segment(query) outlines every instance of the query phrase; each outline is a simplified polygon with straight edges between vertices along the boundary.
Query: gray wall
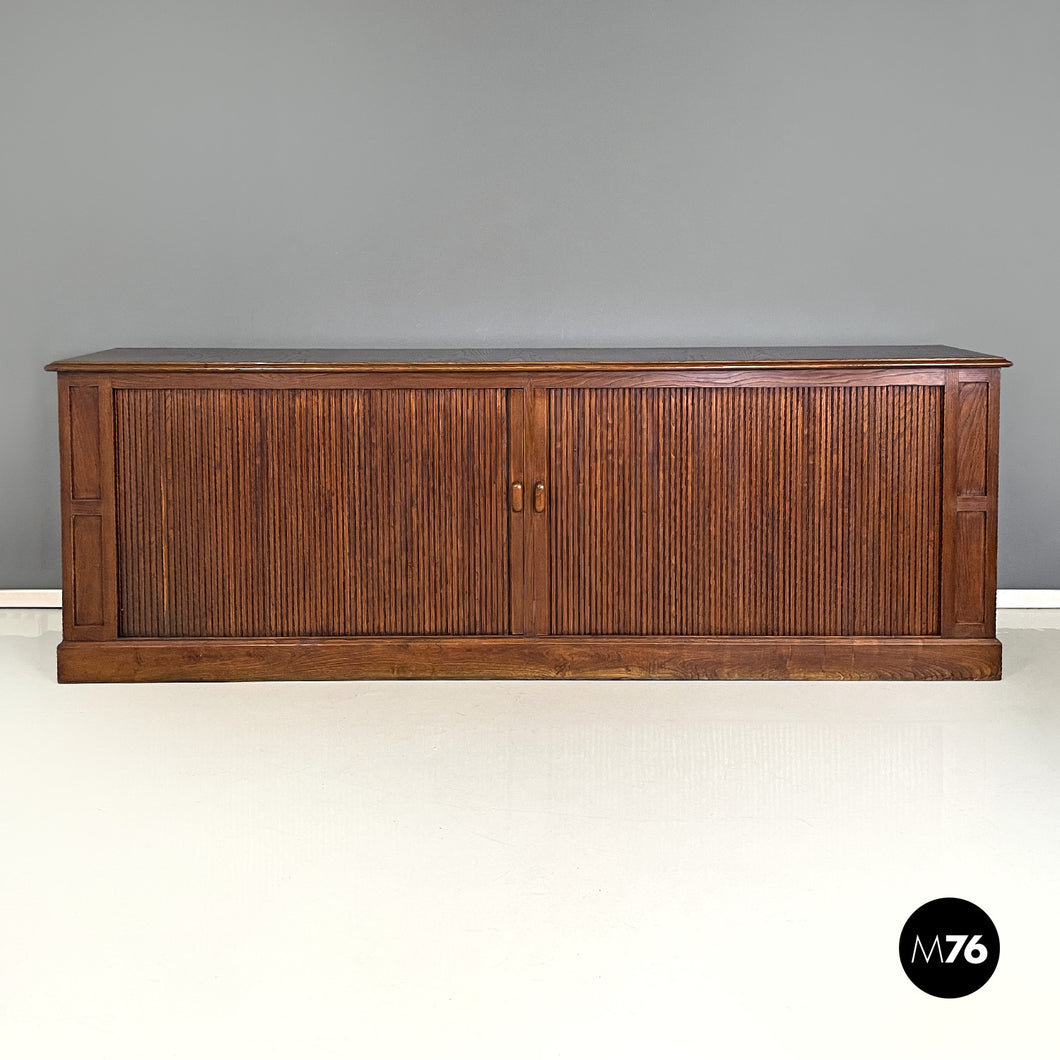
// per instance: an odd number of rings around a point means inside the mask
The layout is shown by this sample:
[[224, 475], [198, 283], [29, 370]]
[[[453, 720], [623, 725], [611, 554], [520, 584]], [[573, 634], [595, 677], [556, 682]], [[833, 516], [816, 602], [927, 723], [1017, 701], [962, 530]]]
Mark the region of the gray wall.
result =
[[1060, 286], [1059, 6], [1054, 1], [898, 0], [764, 3], [757, 0], [254, 0], [0, 0], [0, 588], [59, 585], [55, 380], [40, 369], [51, 359], [118, 345], [546, 345], [944, 342], [1013, 358], [1004, 380], [1000, 584], [1005, 587], [1060, 587], [1058, 366], [1053, 318]]

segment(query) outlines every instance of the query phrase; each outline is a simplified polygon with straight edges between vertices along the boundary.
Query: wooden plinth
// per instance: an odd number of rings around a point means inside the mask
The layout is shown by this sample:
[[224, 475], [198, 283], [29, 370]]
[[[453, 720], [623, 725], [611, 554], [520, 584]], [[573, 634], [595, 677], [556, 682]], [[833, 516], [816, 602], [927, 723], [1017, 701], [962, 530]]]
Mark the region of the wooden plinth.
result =
[[214, 681], [392, 679], [706, 679], [743, 680], [805, 679], [812, 680], [871, 679], [879, 680], [1000, 679], [1002, 646], [996, 639], [836, 638], [452, 638], [375, 638], [324, 640], [135, 640], [100, 643], [62, 642], [57, 655], [60, 682]]

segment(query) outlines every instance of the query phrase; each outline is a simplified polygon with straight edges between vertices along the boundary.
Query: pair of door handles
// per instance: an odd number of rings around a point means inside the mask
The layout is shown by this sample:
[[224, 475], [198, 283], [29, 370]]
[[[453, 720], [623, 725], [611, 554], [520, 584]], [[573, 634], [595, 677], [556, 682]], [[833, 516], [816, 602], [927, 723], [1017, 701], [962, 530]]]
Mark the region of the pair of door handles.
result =
[[[524, 488], [522, 482], [512, 482], [510, 489], [510, 498], [511, 510], [516, 513], [524, 511]], [[534, 511], [539, 513], [545, 510], [545, 486], [543, 482], [538, 482], [533, 486], [532, 495], [532, 506]]]

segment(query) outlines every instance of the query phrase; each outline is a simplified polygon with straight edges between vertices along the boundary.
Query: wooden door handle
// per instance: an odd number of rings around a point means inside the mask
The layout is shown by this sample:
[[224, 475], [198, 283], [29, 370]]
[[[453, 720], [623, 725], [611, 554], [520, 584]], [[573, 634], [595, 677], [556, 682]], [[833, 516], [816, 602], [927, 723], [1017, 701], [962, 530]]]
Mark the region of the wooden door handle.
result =
[[523, 484], [520, 482], [513, 482], [510, 487], [510, 506], [512, 511], [517, 513], [523, 511]]
[[533, 491], [533, 505], [534, 511], [539, 513], [544, 511], [545, 507], [545, 485], [541, 481], [535, 484]]

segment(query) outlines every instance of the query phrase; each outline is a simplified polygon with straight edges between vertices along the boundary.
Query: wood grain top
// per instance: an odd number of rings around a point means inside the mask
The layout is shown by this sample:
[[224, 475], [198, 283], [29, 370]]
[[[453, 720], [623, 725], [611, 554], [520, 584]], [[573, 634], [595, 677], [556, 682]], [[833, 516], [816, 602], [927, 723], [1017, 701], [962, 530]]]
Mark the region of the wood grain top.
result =
[[52, 362], [46, 370], [67, 372], [111, 370], [120, 372], [284, 369], [327, 372], [351, 369], [388, 371], [417, 370], [430, 367], [458, 370], [566, 369], [649, 368], [818, 368], [988, 366], [1011, 366], [1009, 359], [943, 345], [887, 345], [883, 346], [852, 346], [541, 348], [511, 349], [475, 348], [368, 349], [174, 348], [117, 348]]

